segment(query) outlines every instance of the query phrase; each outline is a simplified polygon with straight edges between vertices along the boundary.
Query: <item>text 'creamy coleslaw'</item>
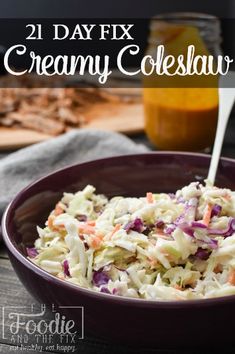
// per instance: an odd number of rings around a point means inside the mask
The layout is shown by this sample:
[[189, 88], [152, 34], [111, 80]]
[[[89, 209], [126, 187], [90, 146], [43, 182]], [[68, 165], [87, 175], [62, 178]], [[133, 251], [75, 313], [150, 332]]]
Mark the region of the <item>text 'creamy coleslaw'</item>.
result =
[[89, 185], [75, 194], [66, 193], [49, 216], [44, 229], [37, 227], [38, 237], [33, 248], [27, 248], [28, 255], [32, 262], [61, 279], [95, 291], [129, 297], [156, 300], [177, 300], [209, 298], [235, 294], [235, 193], [228, 189], [223, 189], [194, 182], [173, 194], [157, 193], [159, 194], [147, 193], [146, 197], [134, 198], [117, 196], [109, 200], [103, 195], [97, 195], [93, 186]]

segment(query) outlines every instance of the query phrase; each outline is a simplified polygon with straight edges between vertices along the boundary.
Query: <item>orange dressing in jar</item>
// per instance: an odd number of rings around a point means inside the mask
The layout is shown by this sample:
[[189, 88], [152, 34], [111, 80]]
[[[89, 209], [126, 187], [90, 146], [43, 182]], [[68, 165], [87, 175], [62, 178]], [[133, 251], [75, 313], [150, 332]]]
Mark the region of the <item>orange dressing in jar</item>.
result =
[[144, 88], [144, 95], [145, 117], [145, 129], [150, 141], [160, 149], [169, 150], [201, 150], [211, 146], [214, 140], [217, 122], [218, 112], [218, 90], [214, 88], [166, 88], [162, 89], [158, 88]]
[[[152, 143], [160, 149], [169, 150], [184, 150], [193, 151], [202, 150], [212, 146], [214, 140], [217, 123], [218, 113], [218, 89], [214, 83], [210, 85], [207, 77], [202, 78], [207, 82], [203, 87], [198, 87], [198, 83], [192, 83], [192, 80], [201, 80], [200, 76], [186, 78], [190, 84], [185, 87], [176, 84], [172, 87], [169, 80], [169, 87], [165, 81], [161, 88], [161, 80], [165, 80], [160, 76], [155, 78], [158, 82], [157, 86], [145, 84], [143, 93], [145, 113], [145, 128], [147, 135]], [[193, 16], [197, 16], [192, 26], [187, 13], [187, 25], [183, 24], [175, 24], [163, 22], [156, 22], [154, 27], [152, 28], [149, 47], [147, 53], [153, 55], [153, 51], [156, 50], [156, 45], [163, 44], [167, 53], [176, 56], [181, 54], [185, 54], [189, 45], [195, 45], [195, 55], [209, 55], [210, 53], [196, 25], [198, 20], [199, 15], [191, 14]], [[180, 17], [184, 17], [185, 14], [176, 14], [176, 21]], [[180, 79], [177, 78], [179, 84]]]

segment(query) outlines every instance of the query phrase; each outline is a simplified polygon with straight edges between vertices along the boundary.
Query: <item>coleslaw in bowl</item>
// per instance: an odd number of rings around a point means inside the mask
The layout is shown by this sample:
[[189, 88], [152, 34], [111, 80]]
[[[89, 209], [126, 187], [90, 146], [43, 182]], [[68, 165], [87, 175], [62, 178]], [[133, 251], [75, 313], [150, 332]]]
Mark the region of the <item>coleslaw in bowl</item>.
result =
[[[70, 281], [74, 266], [62, 260], [67, 258], [70, 252], [66, 246], [65, 256], [61, 257], [61, 280], [56, 273], [45, 271], [42, 266], [35, 263], [36, 257], [42, 252], [39, 247], [35, 249], [35, 241], [39, 236], [36, 231], [36, 225], [43, 229], [50, 213], [53, 217], [55, 206], [63, 197], [64, 191], [75, 194], [89, 184], [94, 185], [97, 189], [96, 193], [105, 195], [109, 201], [113, 196], [134, 197], [142, 197], [146, 201], [146, 191], [156, 192], [160, 195], [162, 191], [170, 197], [174, 197], [171, 193], [187, 185], [194, 180], [203, 181], [208, 171], [210, 156], [201, 154], [172, 152], [152, 152], [154, 153], [138, 154], [107, 158], [81, 163], [61, 169], [41, 178], [28, 186], [17, 195], [7, 208], [2, 221], [3, 236], [12, 265], [21, 282], [34, 298], [44, 304], [64, 305], [64, 314], [75, 321], [80, 327], [80, 307], [84, 307], [85, 323], [85, 333], [88, 331], [98, 337], [133, 346], [159, 348], [192, 348], [192, 342], [194, 347], [209, 348], [234, 344], [234, 329], [231, 322], [235, 315], [235, 295], [187, 300], [146, 299], [125, 296], [118, 293], [114, 295], [101, 291], [102, 287], [107, 288], [107, 275], [111, 277], [106, 267], [97, 270], [93, 269], [92, 280], [88, 288]], [[228, 188], [235, 191], [235, 159], [221, 158], [217, 175], [217, 186], [221, 188]], [[95, 271], [99, 272], [94, 281], [98, 279], [102, 270], [105, 274], [101, 281], [105, 283], [95, 289], [93, 282]], [[232, 201], [228, 204], [225, 197], [225, 204], [232, 218]], [[226, 208], [218, 214], [218, 218], [225, 217]], [[88, 221], [84, 217], [76, 221], [82, 224]], [[210, 223], [214, 222], [214, 216], [210, 216]], [[225, 234], [224, 240], [233, 237]], [[65, 275], [66, 271], [70, 271], [70, 277]], [[211, 239], [220, 235], [209, 235]], [[84, 243], [86, 253], [89, 247]], [[31, 256], [27, 257], [26, 247]], [[215, 203], [220, 206], [219, 200]], [[190, 287], [186, 284], [184, 289]], [[172, 269], [174, 264], [170, 262]], [[165, 220], [166, 225], [170, 224]]]
[[207, 183], [203, 185], [196, 181], [173, 193], [155, 193], [149, 192], [143, 197], [128, 197], [116, 196], [109, 199], [104, 195], [96, 193], [95, 187], [88, 185], [82, 190], [75, 193], [65, 193], [50, 214], [44, 228], [37, 227], [38, 237], [33, 248], [27, 248], [28, 256], [35, 264], [59, 278], [82, 287], [103, 293], [158, 301], [173, 300], [190, 300], [235, 295], [235, 193], [228, 189], [217, 188]]

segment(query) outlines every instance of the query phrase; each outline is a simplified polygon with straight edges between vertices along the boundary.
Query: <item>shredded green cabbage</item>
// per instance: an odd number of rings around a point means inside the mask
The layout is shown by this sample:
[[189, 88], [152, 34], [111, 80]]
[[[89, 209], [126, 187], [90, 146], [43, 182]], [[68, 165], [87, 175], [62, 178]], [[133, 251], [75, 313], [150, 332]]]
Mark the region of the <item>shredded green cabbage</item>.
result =
[[[181, 300], [209, 298], [235, 294], [235, 193], [228, 189], [222, 189], [194, 182], [173, 194], [154, 194], [148, 193], [147, 197], [135, 198], [116, 196], [109, 200], [103, 195], [95, 194], [95, 188], [89, 185], [75, 194], [65, 193], [62, 199], [51, 213], [44, 228], [37, 227], [38, 237], [35, 243], [36, 256], [30, 259], [40, 267], [61, 279], [95, 291], [130, 297], [157, 300]], [[64, 261], [69, 268], [65, 271]]]

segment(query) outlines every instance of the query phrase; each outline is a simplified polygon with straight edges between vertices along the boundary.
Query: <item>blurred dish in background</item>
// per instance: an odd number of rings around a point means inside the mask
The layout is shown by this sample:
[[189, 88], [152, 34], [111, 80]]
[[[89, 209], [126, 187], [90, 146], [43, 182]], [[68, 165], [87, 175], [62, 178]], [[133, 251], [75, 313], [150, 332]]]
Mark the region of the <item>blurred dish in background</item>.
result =
[[[126, 89], [127, 88], [103, 89], [90, 85], [90, 87], [76, 87], [72, 88], [66, 87], [39, 88], [34, 86], [34, 76], [30, 75], [26, 78], [22, 78], [22, 86], [20, 87], [18, 78], [17, 87], [10, 87], [9, 83], [6, 83], [7, 88], [0, 88], [0, 149], [12, 149], [17, 148], [35, 143], [63, 133], [71, 129], [80, 128], [90, 128], [122, 132], [128, 134], [132, 134], [140, 132], [144, 130], [143, 110], [142, 103], [141, 90], [136, 88]], [[10, 76], [5, 76], [2, 80], [12, 80]]]
[[[202, 77], [194, 76], [185, 79], [190, 81], [188, 87], [183, 87], [179, 78], [175, 78], [174, 87], [172, 87], [172, 76], [169, 80], [169, 85], [167, 88], [167, 81], [161, 77], [154, 79], [159, 81], [156, 88], [148, 88], [148, 82], [145, 82], [144, 95], [145, 117], [145, 128], [148, 136], [152, 143], [161, 149], [168, 150], [185, 150], [194, 151], [206, 149], [213, 144], [216, 129], [218, 113], [218, 97], [217, 78]], [[158, 16], [153, 19], [151, 26], [151, 31], [147, 53], [151, 55], [156, 49], [156, 45], [164, 44], [166, 56], [170, 54], [176, 57], [181, 54], [185, 54], [189, 45], [195, 45], [195, 55], [207, 55], [211, 54], [216, 56], [221, 53], [220, 46], [220, 24], [218, 19], [213, 16], [194, 13], [176, 13], [167, 15]], [[200, 87], [199, 81], [195, 80], [204, 80], [200, 81], [204, 87]], [[210, 84], [208, 80], [216, 80]]]

